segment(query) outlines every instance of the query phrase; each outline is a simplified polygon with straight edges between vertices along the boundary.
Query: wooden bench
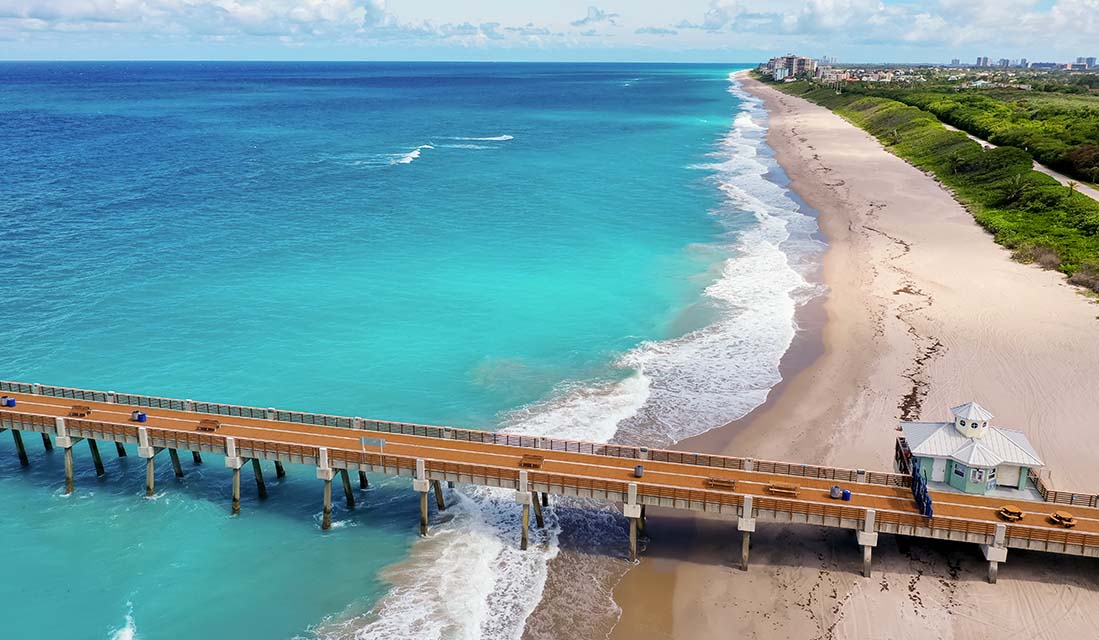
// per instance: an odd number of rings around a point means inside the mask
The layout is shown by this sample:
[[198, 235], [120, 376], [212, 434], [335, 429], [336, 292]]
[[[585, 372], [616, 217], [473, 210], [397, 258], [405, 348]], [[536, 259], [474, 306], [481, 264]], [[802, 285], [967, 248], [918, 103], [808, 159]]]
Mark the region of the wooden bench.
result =
[[1071, 513], [1064, 511], [1058, 511], [1050, 514], [1049, 519], [1053, 524], [1066, 528], [1073, 528], [1076, 524], [1074, 517]]
[[541, 468], [544, 461], [544, 457], [539, 455], [527, 454], [523, 455], [519, 463], [519, 467], [537, 469]]
[[736, 486], [736, 480], [723, 479], [719, 478], [711, 478], [713, 477], [707, 479], [706, 486], [710, 488], [729, 490], [734, 490]]
[[799, 487], [789, 483], [771, 483], [768, 487], [768, 491], [772, 494], [794, 497], [798, 496]]
[[212, 419], [202, 419], [196, 428], [197, 431], [209, 432], [213, 432], [220, 428], [220, 422]]
[[1024, 514], [1022, 510], [1013, 505], [1003, 505], [997, 512], [998, 517], [1009, 522], [1018, 522], [1024, 519]]
[[68, 414], [69, 417], [84, 418], [90, 415], [92, 411], [91, 407], [84, 405], [74, 405], [70, 410]]

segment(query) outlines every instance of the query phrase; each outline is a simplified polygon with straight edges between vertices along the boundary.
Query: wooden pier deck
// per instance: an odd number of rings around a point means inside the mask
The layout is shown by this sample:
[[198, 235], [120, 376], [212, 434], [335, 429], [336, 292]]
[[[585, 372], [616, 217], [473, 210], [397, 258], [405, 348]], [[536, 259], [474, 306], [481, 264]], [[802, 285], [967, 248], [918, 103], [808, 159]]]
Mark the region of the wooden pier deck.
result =
[[[427, 533], [427, 494], [433, 489], [439, 508], [444, 508], [441, 482], [466, 483], [512, 489], [524, 509], [520, 547], [527, 548], [530, 510], [539, 522], [549, 495], [586, 497], [620, 503], [630, 523], [630, 558], [636, 558], [638, 530], [643, 530], [646, 505], [704, 512], [734, 518], [742, 537], [742, 565], [747, 568], [749, 539], [758, 521], [801, 523], [853, 529], [864, 554], [864, 574], [870, 574], [870, 555], [880, 533], [953, 540], [979, 544], [989, 562], [989, 579], [995, 581], [998, 564], [1005, 561], [1008, 547], [1094, 557], [1099, 555], [1099, 508], [1071, 506], [1077, 525], [1068, 530], [1050, 521], [1049, 515], [1065, 507], [1054, 503], [1018, 502], [1026, 514], [1021, 522], [1007, 523], [996, 514], [1004, 499], [931, 491], [936, 516], [930, 519], [919, 514], [906, 475], [601, 444], [241, 406], [0, 381], [0, 393], [15, 399], [15, 407], [0, 407], [0, 429], [12, 430], [21, 460], [28, 463], [21, 433], [36, 432], [66, 451], [66, 492], [73, 491], [72, 447], [82, 439], [88, 440], [98, 472], [103, 473], [97, 441], [138, 445], [138, 454], [147, 460], [146, 493], [153, 494], [153, 465], [158, 453], [167, 449], [177, 475], [182, 474], [177, 451], [222, 454], [233, 473], [233, 513], [239, 512], [240, 468], [251, 459], [261, 495], [266, 493], [259, 461], [273, 460], [280, 475], [284, 462], [312, 465], [323, 482], [324, 528], [330, 526], [331, 482], [339, 474], [349, 504], [354, 500], [349, 474], [367, 472], [410, 477], [420, 500], [420, 533]], [[833, 484], [852, 491], [851, 501], [832, 500], [828, 493]], [[145, 412], [146, 422], [130, 420], [134, 409]], [[201, 421], [217, 420], [214, 431], [202, 430]], [[643, 465], [642, 477], [635, 477], [635, 465]], [[88, 411], [72, 411], [78, 404]]]

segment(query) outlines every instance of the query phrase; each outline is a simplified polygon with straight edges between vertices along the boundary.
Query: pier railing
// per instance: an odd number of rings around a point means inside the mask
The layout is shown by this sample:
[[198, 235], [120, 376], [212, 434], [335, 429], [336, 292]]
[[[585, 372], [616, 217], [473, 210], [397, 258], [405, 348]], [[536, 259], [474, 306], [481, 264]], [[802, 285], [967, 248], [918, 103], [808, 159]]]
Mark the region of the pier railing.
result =
[[789, 463], [728, 456], [699, 454], [634, 446], [599, 443], [468, 429], [378, 420], [258, 407], [46, 385], [0, 380], [0, 392], [22, 393], [55, 398], [111, 403], [130, 406], [334, 427], [490, 444], [544, 449], [642, 461], [647, 460], [696, 466], [759, 472], [853, 483], [863, 483], [902, 487], [910, 486], [911, 478], [904, 474]]
[[[336, 468], [368, 467], [372, 471], [408, 476], [416, 473], [418, 463], [422, 463], [428, 475], [484, 485], [514, 488], [519, 486], [521, 470], [517, 468], [453, 462], [368, 451], [327, 448], [328, 461]], [[154, 446], [196, 451], [227, 452], [229, 436], [68, 417], [63, 420], [69, 435], [118, 442], [138, 441], [141, 428]], [[919, 514], [876, 508], [876, 530], [905, 535], [974, 541], [990, 540], [996, 535], [997, 522], [951, 517], [928, 518]], [[853, 528], [864, 526], [868, 508], [790, 498], [754, 495], [753, 515], [767, 514], [782, 521], [812, 523]], [[640, 503], [735, 515], [745, 504], [745, 495], [730, 491], [676, 487], [645, 482], [637, 484], [636, 494]], [[550, 493], [591, 497], [616, 502], [623, 501], [629, 493], [631, 482], [542, 471], [525, 471], [530, 486]], [[1038, 545], [1062, 545], [1080, 550], [1080, 555], [1094, 555], [1099, 547], [1099, 534], [1016, 524], [1006, 526], [1007, 545], [1028, 548]], [[237, 451], [247, 457], [309, 463], [320, 458], [320, 447], [276, 442], [260, 439], [233, 437]], [[56, 434], [58, 422], [56, 417], [4, 410], [0, 415], [0, 428]]]
[[1045, 501], [1052, 503], [1077, 506], [1094, 507], [1099, 507], [1099, 496], [1092, 494], [1077, 493], [1050, 489], [1041, 477], [1033, 470], [1029, 470], [1028, 477], [1039, 493]]

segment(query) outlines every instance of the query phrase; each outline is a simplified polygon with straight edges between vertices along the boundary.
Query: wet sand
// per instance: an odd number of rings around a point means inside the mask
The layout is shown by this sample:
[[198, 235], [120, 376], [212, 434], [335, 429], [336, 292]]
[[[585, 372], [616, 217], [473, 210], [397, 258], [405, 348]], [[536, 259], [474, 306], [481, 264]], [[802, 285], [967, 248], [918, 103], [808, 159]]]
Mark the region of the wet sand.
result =
[[[944, 419], [949, 406], [976, 399], [997, 415], [995, 424], [1024, 430], [1052, 470], [1051, 483], [1059, 489], [1099, 490], [1099, 439], [1091, 434], [1091, 417], [1099, 413], [1099, 308], [1057, 274], [1014, 263], [935, 180], [885, 151], [874, 139], [827, 110], [745, 79], [746, 88], [765, 100], [771, 120], [768, 139], [796, 194], [820, 213], [820, 225], [829, 245], [821, 274], [830, 291], [818, 308], [806, 307], [798, 317], [802, 329], [783, 363], [784, 379], [765, 404], [743, 420], [679, 444], [676, 448], [854, 467], [889, 469], [899, 419]], [[859, 549], [849, 531], [761, 523], [753, 539], [750, 571], [734, 569], [740, 538], [731, 522], [661, 513], [650, 511], [651, 539], [639, 565], [627, 573], [613, 593], [623, 612], [611, 638], [976, 638], [1009, 634], [1025, 637], [1091, 637], [1099, 621], [1099, 566], [1096, 561], [1011, 550], [997, 586], [985, 583], [985, 565], [975, 545], [918, 541], [883, 535], [874, 553], [874, 577], [862, 579]]]

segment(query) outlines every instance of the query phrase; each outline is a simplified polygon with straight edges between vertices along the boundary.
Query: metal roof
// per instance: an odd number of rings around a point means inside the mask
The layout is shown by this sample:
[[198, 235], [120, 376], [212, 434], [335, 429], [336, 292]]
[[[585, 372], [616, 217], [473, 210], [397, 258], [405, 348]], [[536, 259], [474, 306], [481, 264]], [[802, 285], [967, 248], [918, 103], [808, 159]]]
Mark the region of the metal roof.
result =
[[974, 421], [988, 421], [992, 419], [994, 415], [975, 402], [970, 402], [965, 404], [954, 407], [951, 410], [952, 414], [962, 419]]
[[1045, 466], [1024, 434], [1018, 431], [992, 427], [980, 439], [970, 438], [958, 432], [953, 423], [902, 422], [902, 430], [912, 453], [919, 456], [950, 458], [967, 465], [992, 467], [1004, 463], [1035, 468]]

